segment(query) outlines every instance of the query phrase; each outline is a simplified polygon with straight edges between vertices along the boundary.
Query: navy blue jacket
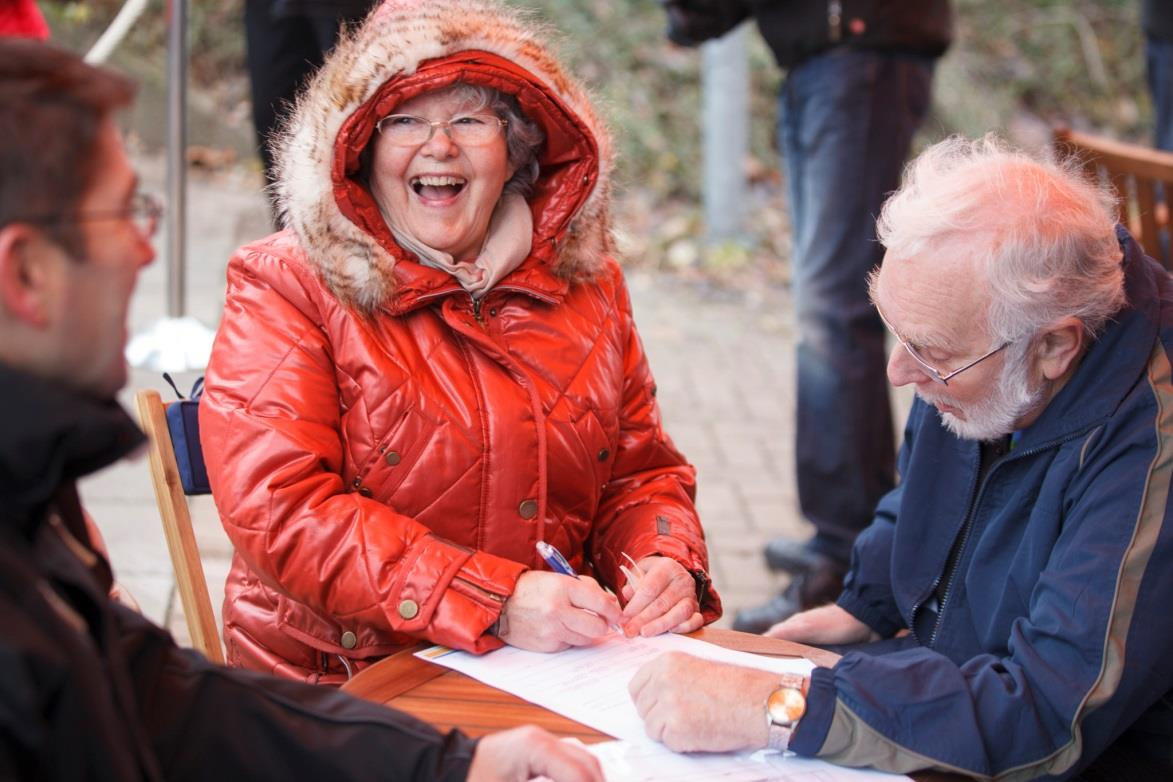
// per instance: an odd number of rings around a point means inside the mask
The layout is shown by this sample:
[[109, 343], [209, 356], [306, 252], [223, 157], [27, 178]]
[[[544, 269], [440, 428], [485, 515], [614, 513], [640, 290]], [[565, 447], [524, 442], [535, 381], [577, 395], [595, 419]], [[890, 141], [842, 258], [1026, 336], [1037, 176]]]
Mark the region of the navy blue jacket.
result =
[[[1071, 778], [1132, 728], [1141, 732], [1151, 724], [1167, 727], [1173, 676], [1173, 519], [1168, 501], [1173, 464], [1173, 282], [1122, 230], [1128, 304], [1087, 352], [1076, 372], [1009, 453], [995, 461], [979, 484], [979, 445], [948, 433], [933, 408], [918, 400], [910, 413], [899, 463], [901, 483], [880, 502], [873, 524], [859, 537], [840, 606], [887, 638], [904, 628], [920, 627], [927, 637], [909, 636], [888, 654], [847, 653], [834, 668], [814, 671], [808, 711], [795, 733], [792, 749], [849, 765], [869, 765], [901, 772], [929, 766], [996, 779]], [[955, 540], [961, 548], [933, 633], [913, 620], [936, 590]], [[1173, 779], [1172, 740], [1158, 728], [1153, 738]]]

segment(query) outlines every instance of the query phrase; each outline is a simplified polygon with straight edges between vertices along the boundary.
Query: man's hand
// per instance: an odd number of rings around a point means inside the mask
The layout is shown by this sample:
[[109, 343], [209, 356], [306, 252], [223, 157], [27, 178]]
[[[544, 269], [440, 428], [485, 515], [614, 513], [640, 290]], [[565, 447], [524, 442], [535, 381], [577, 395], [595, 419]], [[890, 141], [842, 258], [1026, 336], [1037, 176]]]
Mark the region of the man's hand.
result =
[[604, 782], [603, 774], [596, 758], [580, 747], [561, 741], [546, 731], [533, 726], [525, 726], [484, 737], [478, 743], [467, 778], [469, 782], [519, 782], [541, 776], [560, 782]]
[[831, 604], [796, 614], [770, 628], [763, 635], [806, 644], [840, 644], [859, 643], [878, 640], [879, 636], [865, 624], [837, 605]]
[[629, 690], [649, 736], [677, 752], [707, 751], [720, 752], [766, 747], [768, 737], [765, 706], [766, 699], [779, 685], [779, 677], [774, 673], [705, 660], [677, 652], [668, 652], [642, 666], [630, 682]]
[[623, 612], [622, 625], [625, 635], [632, 637], [639, 635], [648, 637], [667, 632], [686, 633], [700, 628], [703, 622], [696, 593], [696, 582], [692, 575], [676, 560], [663, 556], [649, 556], [639, 561], [638, 568], [642, 575], [636, 584], [628, 583], [621, 590], [627, 602]]
[[590, 645], [609, 632], [609, 626], [619, 624], [621, 613], [617, 599], [603, 590], [594, 579], [583, 575], [577, 578], [549, 572], [527, 571], [519, 579], [513, 593], [507, 600], [503, 609], [497, 634], [507, 644], [532, 651], [553, 652], [573, 646]]

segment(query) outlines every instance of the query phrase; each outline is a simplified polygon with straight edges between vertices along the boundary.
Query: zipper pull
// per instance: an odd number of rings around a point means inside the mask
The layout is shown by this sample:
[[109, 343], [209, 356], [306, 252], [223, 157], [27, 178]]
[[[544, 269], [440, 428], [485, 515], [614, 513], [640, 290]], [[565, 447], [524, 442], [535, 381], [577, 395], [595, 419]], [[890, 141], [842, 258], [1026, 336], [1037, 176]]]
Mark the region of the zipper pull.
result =
[[474, 316], [479, 325], [485, 325], [481, 315], [482, 302], [480, 299], [472, 298]]

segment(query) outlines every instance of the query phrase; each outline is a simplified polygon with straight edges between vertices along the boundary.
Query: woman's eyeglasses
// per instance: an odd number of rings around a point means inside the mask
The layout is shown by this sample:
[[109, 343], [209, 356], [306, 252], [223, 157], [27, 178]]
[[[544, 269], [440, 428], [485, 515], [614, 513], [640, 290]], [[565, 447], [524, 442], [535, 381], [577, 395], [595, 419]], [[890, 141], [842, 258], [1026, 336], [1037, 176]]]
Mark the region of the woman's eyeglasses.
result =
[[454, 143], [461, 145], [475, 146], [487, 144], [497, 138], [508, 123], [504, 120], [492, 114], [473, 114], [456, 116], [449, 120], [431, 121], [421, 117], [405, 114], [392, 114], [379, 121], [376, 126], [378, 132], [396, 146], [422, 146], [432, 138], [437, 128], [443, 129]]

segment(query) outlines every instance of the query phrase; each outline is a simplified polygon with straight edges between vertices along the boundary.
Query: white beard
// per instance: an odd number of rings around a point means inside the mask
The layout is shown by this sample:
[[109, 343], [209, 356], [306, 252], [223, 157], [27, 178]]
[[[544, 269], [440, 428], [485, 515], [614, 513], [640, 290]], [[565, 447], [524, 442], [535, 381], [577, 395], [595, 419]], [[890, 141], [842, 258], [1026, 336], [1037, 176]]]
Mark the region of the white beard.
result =
[[[1016, 423], [1039, 404], [1045, 393], [1045, 383], [1040, 383], [1033, 388], [1029, 377], [1028, 347], [1016, 352], [1014, 356], [1009, 356], [993, 390], [986, 399], [971, 405], [964, 410], [965, 418], [960, 418], [953, 413], [938, 411], [943, 425], [958, 438], [990, 442], [1014, 432]], [[933, 395], [917, 393], [927, 403], [934, 404]], [[950, 400], [942, 399], [944, 403], [956, 406]]]

